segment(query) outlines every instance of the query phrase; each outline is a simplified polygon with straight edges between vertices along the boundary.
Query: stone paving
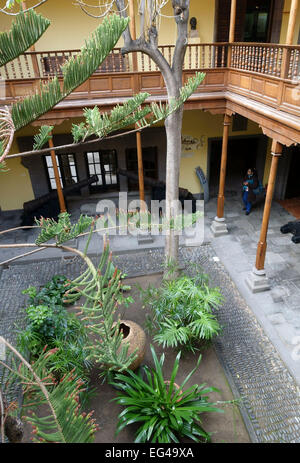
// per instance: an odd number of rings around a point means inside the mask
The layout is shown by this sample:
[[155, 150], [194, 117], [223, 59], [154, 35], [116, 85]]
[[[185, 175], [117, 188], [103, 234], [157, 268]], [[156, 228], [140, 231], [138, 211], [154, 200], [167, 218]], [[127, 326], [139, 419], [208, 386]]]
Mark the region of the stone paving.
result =
[[239, 196], [231, 197], [226, 203], [225, 216], [229, 234], [215, 238], [210, 233], [209, 225], [215, 216], [216, 206], [216, 199], [212, 199], [205, 207], [206, 239], [210, 241], [213, 247], [246, 301], [251, 308], [298, 383], [300, 385], [300, 245], [294, 244], [291, 240], [292, 234], [282, 234], [279, 229], [284, 224], [295, 219], [277, 203], [273, 202], [271, 213], [265, 269], [270, 282], [271, 290], [263, 293], [252, 294], [245, 282], [247, 276], [251, 271], [255, 262], [257, 245], [259, 237], [263, 211], [263, 204], [256, 206], [248, 217], [244, 215]]

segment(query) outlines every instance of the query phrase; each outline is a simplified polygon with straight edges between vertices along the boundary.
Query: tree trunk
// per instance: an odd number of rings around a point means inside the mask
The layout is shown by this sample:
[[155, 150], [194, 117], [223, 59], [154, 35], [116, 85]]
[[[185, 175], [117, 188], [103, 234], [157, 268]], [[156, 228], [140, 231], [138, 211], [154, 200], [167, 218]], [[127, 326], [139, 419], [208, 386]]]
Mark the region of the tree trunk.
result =
[[[183, 110], [182, 108], [170, 115], [165, 122], [167, 145], [166, 180], [166, 218], [168, 222], [178, 214], [179, 194], [179, 180], [181, 151], [181, 135]], [[176, 263], [178, 262], [178, 257], [179, 235], [172, 229], [166, 233], [165, 252], [166, 264], [170, 261]], [[175, 207], [171, 209], [172, 202]]]

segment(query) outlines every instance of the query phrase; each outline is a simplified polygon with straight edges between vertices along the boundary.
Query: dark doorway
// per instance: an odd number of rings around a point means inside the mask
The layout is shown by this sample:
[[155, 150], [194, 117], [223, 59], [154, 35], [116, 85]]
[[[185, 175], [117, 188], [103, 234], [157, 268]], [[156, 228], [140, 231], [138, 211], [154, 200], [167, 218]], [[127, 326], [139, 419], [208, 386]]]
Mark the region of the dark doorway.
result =
[[[246, 41], [249, 42], [279, 43], [283, 12], [284, 0], [239, 0], [237, 3], [236, 20], [235, 35], [234, 40], [238, 42]], [[229, 36], [231, 0], [216, 0], [215, 38], [215, 42], [228, 42]]]
[[[236, 196], [241, 193], [243, 177], [244, 177], [248, 168], [253, 167], [257, 168], [257, 155], [259, 148], [259, 137], [236, 138], [230, 138], [228, 144], [228, 155], [226, 175], [226, 181], [225, 194], [228, 196]], [[222, 145], [222, 139], [218, 139], [216, 140], [210, 140], [210, 168], [209, 179], [210, 197], [215, 197], [218, 195], [220, 172], [220, 168]]]
[[[144, 177], [148, 178], [157, 179], [158, 177], [157, 152], [157, 147], [143, 147], [142, 149]], [[126, 166], [127, 170], [132, 172], [138, 175], [138, 171], [137, 148], [131, 148], [126, 150]], [[138, 183], [129, 179], [128, 180], [128, 191], [138, 191], [139, 187]], [[151, 188], [145, 184], [145, 189]]]
[[260, 42], [265, 43], [269, 41], [270, 34], [271, 18], [271, 13], [272, 1], [270, 0], [256, 1], [258, 0], [247, 0], [244, 33], [244, 42]]
[[300, 197], [300, 183], [299, 179], [300, 171], [300, 146], [289, 147], [291, 158], [286, 188], [285, 199], [289, 199], [293, 198]]

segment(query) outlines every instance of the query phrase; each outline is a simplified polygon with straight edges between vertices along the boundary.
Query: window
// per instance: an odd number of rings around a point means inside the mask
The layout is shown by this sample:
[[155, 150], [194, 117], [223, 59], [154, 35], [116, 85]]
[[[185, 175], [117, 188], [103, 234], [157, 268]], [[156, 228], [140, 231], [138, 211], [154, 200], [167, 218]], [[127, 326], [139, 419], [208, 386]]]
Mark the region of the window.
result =
[[95, 152], [90, 152], [86, 153], [86, 157], [89, 175], [91, 176], [96, 174], [99, 180], [90, 187], [91, 191], [97, 191], [107, 189], [115, 189], [118, 187], [117, 164], [117, 154], [115, 150], [103, 150]]
[[[74, 154], [63, 154], [61, 155], [56, 155], [56, 159], [58, 167], [59, 175], [60, 180], [63, 187], [66, 187], [78, 182], [77, 170], [76, 167], [75, 158]], [[50, 187], [52, 190], [56, 190], [56, 185], [53, 165], [51, 155], [46, 155], [45, 159]]]

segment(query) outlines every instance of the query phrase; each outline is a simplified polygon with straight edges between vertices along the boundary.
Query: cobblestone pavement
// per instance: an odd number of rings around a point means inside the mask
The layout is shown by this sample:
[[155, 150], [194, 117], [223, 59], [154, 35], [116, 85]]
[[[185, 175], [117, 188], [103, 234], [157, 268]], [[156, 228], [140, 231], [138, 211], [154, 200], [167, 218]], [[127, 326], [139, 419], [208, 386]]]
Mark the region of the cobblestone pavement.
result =
[[[211, 278], [211, 284], [219, 286], [225, 298], [225, 303], [218, 312], [218, 317], [223, 329], [222, 333], [215, 342], [216, 351], [227, 375], [228, 380], [236, 397], [243, 397], [241, 411], [253, 442], [300, 442], [300, 399], [299, 388], [277, 352], [237, 289], [221, 262], [217, 259], [215, 251], [210, 244], [196, 248], [180, 248], [180, 263], [183, 267], [191, 263], [197, 263]], [[1, 305], [0, 320], [0, 334], [6, 336], [13, 342], [14, 338], [13, 330], [15, 322], [23, 320], [22, 308], [25, 302], [21, 291], [31, 285], [44, 285], [54, 274], [63, 273], [70, 278], [77, 276], [82, 269], [82, 264], [77, 257], [71, 259], [64, 257], [63, 258], [33, 263], [13, 265], [3, 270], [0, 276], [0, 285], [1, 299], [5, 305]], [[162, 248], [115, 256], [113, 261], [129, 276], [141, 275], [162, 270], [163, 253]], [[94, 257], [95, 263], [98, 258]]]

